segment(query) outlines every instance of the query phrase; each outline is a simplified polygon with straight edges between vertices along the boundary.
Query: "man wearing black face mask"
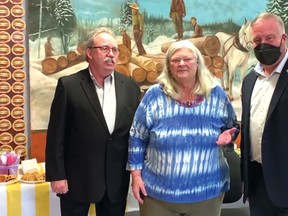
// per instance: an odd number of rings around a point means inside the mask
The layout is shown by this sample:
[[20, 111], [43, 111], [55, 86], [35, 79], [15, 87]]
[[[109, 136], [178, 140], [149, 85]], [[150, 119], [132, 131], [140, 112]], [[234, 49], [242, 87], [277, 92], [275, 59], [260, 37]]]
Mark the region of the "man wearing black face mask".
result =
[[288, 68], [287, 35], [285, 31], [283, 20], [274, 14], [270, 13], [261, 13], [251, 24], [255, 55], [259, 62], [251, 72], [243, 80], [241, 96], [242, 101], [241, 142], [241, 169], [242, 179], [244, 183], [244, 202], [249, 198], [250, 216], [288, 216], [288, 118]]

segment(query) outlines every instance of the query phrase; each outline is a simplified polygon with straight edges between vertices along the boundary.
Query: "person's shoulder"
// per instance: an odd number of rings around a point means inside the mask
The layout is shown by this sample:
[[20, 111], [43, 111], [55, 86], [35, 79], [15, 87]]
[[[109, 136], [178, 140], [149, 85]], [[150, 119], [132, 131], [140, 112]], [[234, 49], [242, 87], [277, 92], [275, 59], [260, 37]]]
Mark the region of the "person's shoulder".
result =
[[163, 89], [161, 85], [162, 84], [157, 83], [149, 86], [147, 86], [145, 93], [145, 94], [152, 95], [159, 94]]
[[114, 71], [114, 75], [116, 79], [118, 79], [122, 81], [130, 82], [134, 82], [134, 80], [130, 77], [123, 74], [117, 71]]
[[211, 95], [217, 95], [226, 96], [226, 92], [225, 91], [220, 85], [221, 84], [215, 84], [215, 85], [211, 90]]
[[162, 85], [158, 83], [151, 85], [148, 89], [147, 91], [152, 92], [158, 92], [158, 91], [163, 89]]
[[117, 71], [114, 71], [114, 74], [116, 81], [117, 79], [123, 82], [129, 83], [138, 87], [140, 86], [132, 79], [132, 78], [125, 75]]
[[158, 98], [164, 95], [163, 94], [162, 95], [163, 89], [161, 85], [162, 84], [155, 83], [157, 84], [154, 84], [148, 87], [144, 94], [143, 99], [145, 102], [154, 103], [156, 98]]
[[84, 69], [83, 69], [72, 74], [60, 77], [59, 79], [66, 81], [70, 81], [78, 79], [89, 76], [89, 72], [88, 68]]
[[142, 18], [142, 14], [139, 10], [135, 15], [139, 17], [141, 16]]
[[249, 84], [251, 80], [255, 80], [259, 75], [254, 69], [254, 68], [250, 70], [250, 72], [249, 70], [243, 79], [242, 84], [242, 89], [248, 82]]

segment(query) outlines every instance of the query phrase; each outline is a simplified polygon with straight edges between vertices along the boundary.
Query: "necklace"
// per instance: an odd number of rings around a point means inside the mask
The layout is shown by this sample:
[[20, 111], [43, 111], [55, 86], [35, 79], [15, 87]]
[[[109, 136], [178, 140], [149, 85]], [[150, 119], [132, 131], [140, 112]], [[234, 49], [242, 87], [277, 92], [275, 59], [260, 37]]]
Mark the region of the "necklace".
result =
[[185, 107], [190, 107], [188, 108], [192, 107], [195, 107], [199, 105], [199, 103], [201, 103], [204, 99], [204, 97], [199, 95], [198, 94], [196, 98], [195, 99], [195, 100], [190, 101], [176, 100], [177, 104], [178, 104]]

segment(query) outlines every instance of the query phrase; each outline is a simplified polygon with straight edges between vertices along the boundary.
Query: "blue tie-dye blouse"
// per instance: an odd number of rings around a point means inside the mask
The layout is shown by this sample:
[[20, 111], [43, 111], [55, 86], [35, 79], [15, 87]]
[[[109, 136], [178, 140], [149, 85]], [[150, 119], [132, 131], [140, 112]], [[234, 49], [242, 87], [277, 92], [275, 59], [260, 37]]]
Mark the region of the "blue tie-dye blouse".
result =
[[220, 147], [215, 143], [218, 137], [223, 130], [233, 127], [236, 122], [236, 116], [232, 106], [224, 91], [218, 86], [213, 88], [208, 100], [204, 99], [197, 107], [185, 107], [180, 105], [173, 99], [165, 94], [162, 89], [161, 85], [155, 84], [146, 92], [136, 112], [133, 124], [130, 131], [129, 148], [127, 170], [140, 170], [148, 195], [157, 199], [169, 202], [180, 203], [196, 202], [206, 200], [217, 196], [229, 189], [229, 170], [228, 165]]

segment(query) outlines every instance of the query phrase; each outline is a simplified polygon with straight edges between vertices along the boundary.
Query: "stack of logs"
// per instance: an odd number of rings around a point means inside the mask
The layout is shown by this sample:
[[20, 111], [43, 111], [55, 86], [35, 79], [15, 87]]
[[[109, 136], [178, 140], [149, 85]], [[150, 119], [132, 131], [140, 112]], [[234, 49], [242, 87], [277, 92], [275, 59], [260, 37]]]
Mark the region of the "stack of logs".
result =
[[75, 50], [70, 51], [65, 55], [54, 56], [46, 57], [42, 62], [42, 72], [45, 74], [51, 74], [56, 73], [66, 68], [68, 68], [81, 62], [85, 61], [85, 51], [86, 47], [85, 42], [79, 42], [77, 46], [77, 50], [73, 51]]
[[148, 55], [142, 56], [137, 55], [131, 52], [125, 45], [121, 44], [118, 45], [118, 46], [120, 53], [119, 52], [118, 62], [116, 67], [116, 71], [118, 71], [123, 74], [132, 77], [137, 83], [141, 84], [145, 84], [149, 85], [150, 84], [155, 83], [158, 76], [161, 72], [163, 68], [163, 59], [166, 57], [163, 55], [154, 55], [149, 57]]
[[[173, 42], [168, 43], [164, 43], [161, 47], [162, 54], [155, 55], [151, 55], [139, 56], [131, 52], [132, 51], [122, 44], [117, 45], [120, 51], [116, 68], [116, 72], [117, 71], [125, 75], [133, 78], [140, 85], [148, 85], [155, 83], [158, 76], [161, 72], [163, 68], [165, 57], [166, 52]], [[206, 66], [208, 67], [212, 74], [219, 78], [223, 77], [223, 67], [224, 61], [222, 57], [218, 55], [220, 48], [220, 44], [219, 39], [215, 36], [211, 35], [197, 38], [186, 39], [193, 43], [201, 52], [204, 58]], [[58, 72], [63, 69], [70, 67], [85, 60], [85, 44], [86, 43], [82, 42], [77, 45], [77, 51], [69, 51], [66, 55], [56, 56], [45, 58], [42, 62], [42, 72], [45, 74], [50, 74]]]
[[[192, 42], [199, 50], [202, 54], [206, 65], [212, 74], [218, 78], [222, 78], [223, 74], [224, 58], [218, 55], [221, 47], [220, 42], [217, 36], [212, 35], [208, 35], [203, 37], [187, 39], [188, 40]], [[161, 50], [162, 52], [166, 53], [166, 52], [173, 42], [169, 42], [171, 43], [166, 43], [162, 45]]]
[[[163, 64], [164, 54], [162, 55], [150, 57], [144, 56], [138, 56], [130, 51], [124, 44], [119, 44], [118, 47], [120, 52], [119, 55], [116, 70], [124, 75], [132, 77], [135, 81], [141, 85], [146, 83], [147, 84], [151, 84], [156, 82], [156, 79], [162, 70], [163, 68]], [[85, 44], [86, 43], [82, 42], [77, 45], [77, 51], [68, 51], [67, 55], [53, 56], [45, 58], [42, 62], [42, 72], [46, 75], [56, 73], [64, 69], [72, 66], [81, 62], [85, 61]]]
[[[118, 45], [120, 52], [119, 57], [119, 61], [116, 70], [128, 76], [130, 76], [137, 82], [144, 85], [145, 84], [147, 85], [155, 83], [158, 76], [162, 71], [165, 59], [165, 54], [174, 41], [169, 43], [164, 43], [161, 47], [162, 54], [156, 55], [152, 55], [138, 56], [127, 49], [125, 45], [122, 44]], [[220, 41], [216, 36], [210, 35], [206, 36], [197, 38], [186, 39], [190, 41], [199, 49], [203, 56], [206, 65], [212, 74], [218, 78], [222, 78], [223, 74], [224, 58], [218, 55], [220, 50]]]

